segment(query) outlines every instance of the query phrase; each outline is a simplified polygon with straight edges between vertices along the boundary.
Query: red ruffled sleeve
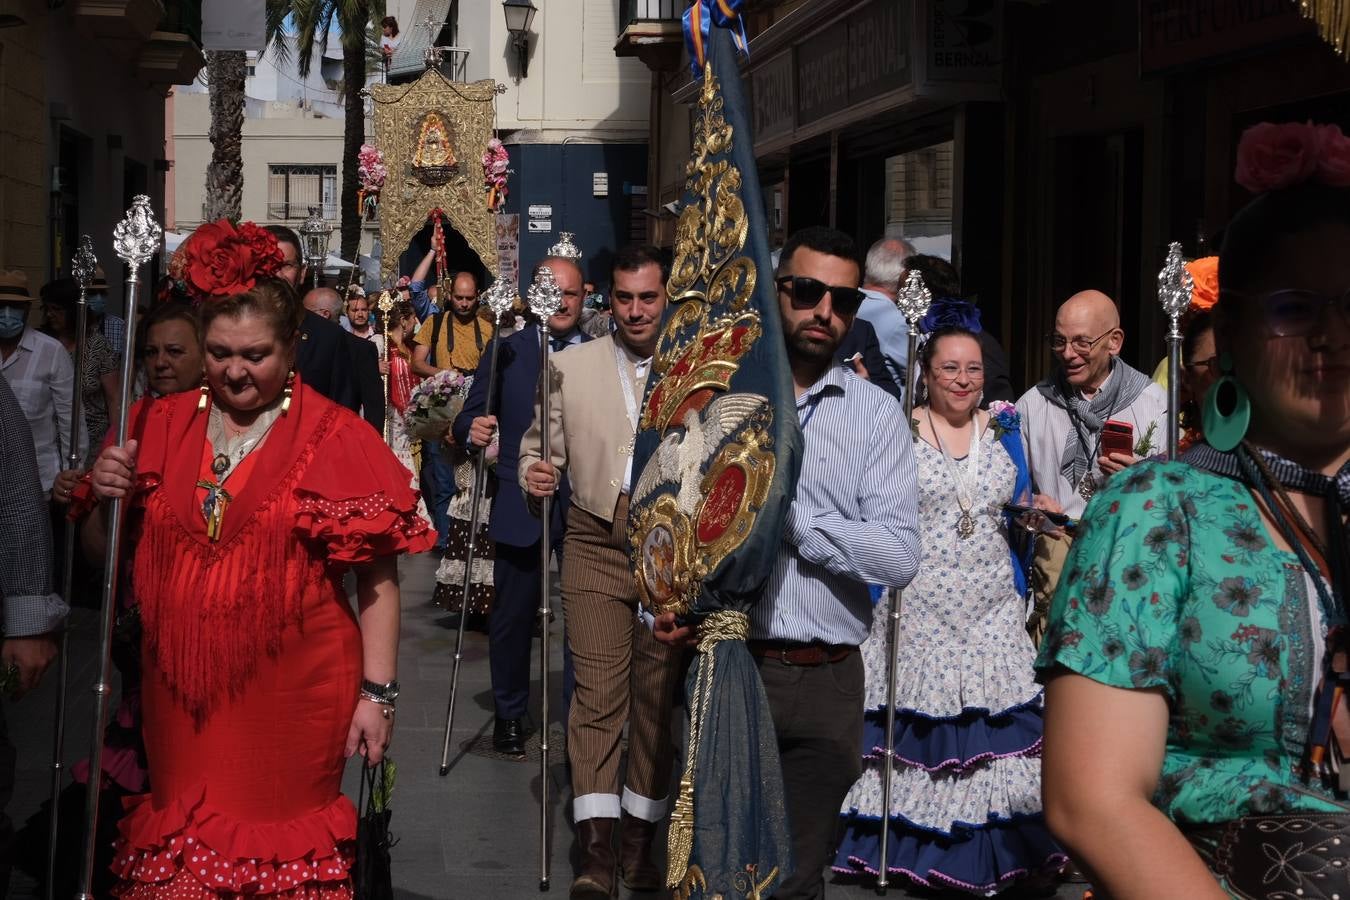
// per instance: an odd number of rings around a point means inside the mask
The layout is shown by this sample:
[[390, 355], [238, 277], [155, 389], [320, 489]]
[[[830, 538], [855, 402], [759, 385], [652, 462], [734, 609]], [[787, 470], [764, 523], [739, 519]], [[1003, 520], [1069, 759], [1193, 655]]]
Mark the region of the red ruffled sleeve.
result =
[[434, 548], [436, 539], [429, 523], [417, 514], [418, 492], [411, 487], [412, 476], [373, 429], [360, 419], [345, 417], [341, 427], [324, 439], [295, 492], [297, 501], [296, 531], [303, 538], [326, 543], [328, 562], [347, 565], [368, 562], [382, 556], [423, 552]]

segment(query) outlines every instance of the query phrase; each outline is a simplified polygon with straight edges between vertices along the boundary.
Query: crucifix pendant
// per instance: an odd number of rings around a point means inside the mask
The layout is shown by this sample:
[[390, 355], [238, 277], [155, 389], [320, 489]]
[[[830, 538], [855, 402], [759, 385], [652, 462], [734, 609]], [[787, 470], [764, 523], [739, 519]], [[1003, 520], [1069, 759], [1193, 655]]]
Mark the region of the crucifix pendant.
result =
[[197, 487], [203, 488], [207, 491], [207, 495], [202, 505], [202, 510], [206, 525], [208, 539], [212, 542], [219, 540], [222, 528], [224, 512], [232, 499], [222, 486], [216, 483], [203, 480], [197, 483]]
[[975, 526], [973, 518], [970, 514], [969, 510], [963, 510], [957, 524], [957, 531], [960, 538], [965, 539], [971, 538], [974, 534], [975, 530]]

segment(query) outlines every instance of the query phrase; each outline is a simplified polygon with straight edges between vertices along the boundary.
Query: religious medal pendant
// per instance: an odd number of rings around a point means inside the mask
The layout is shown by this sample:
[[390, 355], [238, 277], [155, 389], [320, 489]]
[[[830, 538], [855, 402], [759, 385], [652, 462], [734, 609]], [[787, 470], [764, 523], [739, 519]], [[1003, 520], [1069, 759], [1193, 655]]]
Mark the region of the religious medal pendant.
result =
[[228, 493], [218, 484], [202, 480], [196, 484], [207, 491], [207, 495], [202, 505], [202, 510], [205, 522], [208, 539], [212, 542], [219, 540], [222, 528], [224, 513], [231, 499]]
[[217, 453], [213, 458], [211, 465], [212, 472], [220, 479], [230, 469], [230, 464], [228, 456], [223, 453]]
[[1077, 492], [1082, 499], [1086, 500], [1090, 500], [1096, 492], [1096, 482], [1091, 472], [1085, 472], [1077, 487]]
[[965, 539], [971, 538], [975, 532], [975, 523], [968, 509], [963, 509], [957, 525], [957, 531], [960, 538]]

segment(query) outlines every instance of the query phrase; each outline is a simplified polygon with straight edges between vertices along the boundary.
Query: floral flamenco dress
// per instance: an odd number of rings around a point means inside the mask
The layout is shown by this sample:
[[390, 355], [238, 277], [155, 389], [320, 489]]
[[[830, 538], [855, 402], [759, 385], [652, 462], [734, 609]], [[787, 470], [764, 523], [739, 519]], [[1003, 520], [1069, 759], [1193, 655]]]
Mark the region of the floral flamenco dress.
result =
[[132, 410], [132, 435], [141, 442], [129, 524], [137, 530], [130, 571], [142, 615], [143, 714], [151, 793], [130, 799], [114, 856], [115, 894], [124, 898], [202, 898], [248, 894], [293, 898], [350, 898], [357, 811], [340, 792], [346, 738], [362, 678], [362, 639], [341, 580], [347, 568], [383, 556], [428, 550], [435, 544], [428, 523], [418, 517], [407, 472], [362, 420], [296, 381], [291, 409], [276, 418], [264, 440], [228, 475], [224, 511], [210, 535], [204, 505], [214, 479], [207, 411], [199, 411], [196, 391], [142, 402]]
[[[918, 575], [903, 592], [897, 682], [894, 764], [887, 853], [888, 873], [904, 875], [920, 885], [992, 895], [1020, 878], [1055, 871], [1065, 860], [1043, 823], [1040, 797], [1041, 693], [1032, 668], [1035, 652], [1025, 630], [1025, 602], [1018, 588], [1003, 505], [1020, 494], [1019, 466], [1009, 454], [1022, 455], [1016, 430], [997, 439], [994, 428], [984, 430], [977, 457], [951, 461], [924, 440], [915, 440], [919, 487], [918, 505], [923, 545]], [[879, 872], [890, 598], [884, 596], [875, 612], [872, 634], [862, 648], [866, 677], [863, 773], [844, 801], [842, 812], [845, 834], [835, 858], [834, 871], [859, 877]], [[965, 537], [959, 533], [962, 510], [955, 478], [962, 478], [974, 532]]]

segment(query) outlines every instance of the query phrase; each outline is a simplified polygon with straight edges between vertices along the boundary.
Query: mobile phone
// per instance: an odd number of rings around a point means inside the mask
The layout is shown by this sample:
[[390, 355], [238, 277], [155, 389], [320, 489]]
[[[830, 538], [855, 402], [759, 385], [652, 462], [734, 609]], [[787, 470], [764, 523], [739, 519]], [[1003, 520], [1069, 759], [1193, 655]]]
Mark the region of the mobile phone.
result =
[[1108, 420], [1105, 424], [1101, 433], [1101, 456], [1108, 456], [1116, 453], [1132, 457], [1134, 444], [1133, 435], [1133, 428], [1130, 423], [1113, 420]]
[[1003, 506], [1004, 511], [1016, 517], [1033, 514], [1043, 516], [1047, 521], [1056, 526], [1063, 527], [1069, 525], [1072, 521], [1068, 514], [1052, 512], [1032, 507], [1009, 503]]

